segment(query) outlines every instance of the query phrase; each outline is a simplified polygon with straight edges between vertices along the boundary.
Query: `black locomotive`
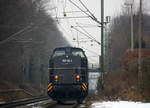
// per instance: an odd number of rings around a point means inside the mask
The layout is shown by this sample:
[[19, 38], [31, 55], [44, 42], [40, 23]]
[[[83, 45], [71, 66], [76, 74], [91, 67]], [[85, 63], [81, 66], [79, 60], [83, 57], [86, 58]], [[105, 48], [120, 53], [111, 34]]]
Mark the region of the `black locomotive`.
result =
[[87, 95], [88, 93], [88, 63], [87, 58], [84, 52], [81, 48], [67, 47], [60, 47], [62, 48], [57, 48], [54, 50], [49, 62], [49, 76], [48, 91], [48, 95], [54, 100], [58, 102], [60, 102], [68, 100], [77, 100], [78, 103], [82, 103], [82, 102]]

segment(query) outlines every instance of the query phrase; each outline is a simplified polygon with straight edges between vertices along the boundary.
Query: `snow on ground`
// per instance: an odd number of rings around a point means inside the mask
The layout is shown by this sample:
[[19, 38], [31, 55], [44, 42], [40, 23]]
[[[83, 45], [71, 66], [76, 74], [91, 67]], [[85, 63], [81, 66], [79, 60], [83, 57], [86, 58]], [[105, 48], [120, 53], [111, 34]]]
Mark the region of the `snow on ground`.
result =
[[150, 108], [150, 103], [135, 102], [123, 101], [109, 101], [107, 102], [101, 102], [93, 103], [91, 106], [91, 108]]

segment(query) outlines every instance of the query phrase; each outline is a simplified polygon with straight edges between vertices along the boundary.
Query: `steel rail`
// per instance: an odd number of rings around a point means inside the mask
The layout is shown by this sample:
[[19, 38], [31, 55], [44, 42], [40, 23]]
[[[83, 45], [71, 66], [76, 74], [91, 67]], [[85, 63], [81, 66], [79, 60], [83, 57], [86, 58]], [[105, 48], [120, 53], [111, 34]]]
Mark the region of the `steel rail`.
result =
[[62, 68], [64, 67], [60, 68], [47, 68], [50, 69], [85, 69], [87, 68], [78, 67], [66, 68]]
[[71, 108], [77, 108], [81, 105], [77, 103], [78, 104], [76, 104]]
[[36, 97], [32, 98], [24, 99], [19, 100], [10, 102], [0, 104], [0, 108], [10, 108], [24, 105], [33, 103], [42, 101], [50, 99], [48, 96], [39, 96], [41, 97]]
[[82, 104], [76, 103], [56, 103], [49, 105], [45, 108], [62, 108], [60, 107], [67, 108], [80, 108], [80, 105]]
[[7, 93], [22, 92], [23, 92], [33, 97], [34, 95], [30, 93], [26, 90], [22, 89], [8, 89], [6, 90], [0, 90], [0, 94]]

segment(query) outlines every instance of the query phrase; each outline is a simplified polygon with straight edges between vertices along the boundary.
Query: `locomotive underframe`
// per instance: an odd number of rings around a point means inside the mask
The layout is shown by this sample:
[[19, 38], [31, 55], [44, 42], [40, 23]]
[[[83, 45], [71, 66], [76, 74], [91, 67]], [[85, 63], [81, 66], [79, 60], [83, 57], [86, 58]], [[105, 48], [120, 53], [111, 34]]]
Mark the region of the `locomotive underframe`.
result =
[[81, 85], [54, 85], [53, 88], [53, 90], [48, 92], [48, 95], [54, 100], [59, 101], [74, 100], [80, 100], [78, 99], [82, 100], [87, 96], [88, 92], [88, 90], [84, 91], [81, 87]]

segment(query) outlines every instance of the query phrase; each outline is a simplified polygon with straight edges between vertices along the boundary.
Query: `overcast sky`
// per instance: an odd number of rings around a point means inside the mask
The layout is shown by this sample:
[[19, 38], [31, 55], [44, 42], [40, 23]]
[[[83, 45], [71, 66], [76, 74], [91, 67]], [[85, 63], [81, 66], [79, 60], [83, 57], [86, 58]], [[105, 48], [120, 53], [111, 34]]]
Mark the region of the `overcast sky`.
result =
[[[79, 45], [79, 47], [84, 48], [85, 52], [89, 59], [92, 63], [97, 63], [99, 62], [99, 58], [98, 57], [100, 54], [100, 45], [99, 45], [95, 42], [91, 41], [88, 37], [81, 33], [76, 31], [78, 30], [86, 34], [84, 30], [83, 32], [83, 28], [85, 30], [90, 34], [98, 41], [100, 42], [101, 40], [101, 34], [100, 36], [101, 31], [100, 27], [92, 27], [88, 28], [84, 27], [85, 28], [75, 27], [78, 26], [97, 25], [99, 25], [89, 18], [77, 18], [69, 19], [65, 18], [67, 19], [59, 19], [58, 22], [58, 26], [60, 30], [63, 34], [63, 36], [65, 36], [73, 46], [78, 47], [77, 41], [77, 37], [78, 35], [78, 40], [80, 41], [82, 40]], [[57, 7], [53, 13], [53, 14], [55, 18], [57, 16], [59, 18], [65, 17], [63, 15], [64, 11], [66, 13], [66, 17], [71, 17], [86, 16], [83, 12], [73, 13], [68, 13], [66, 12], [75, 11], [80, 11], [80, 10], [67, 0], [52, 0], [52, 4], [55, 4], [56, 8]], [[115, 16], [119, 14], [121, 10], [121, 5], [122, 5], [124, 0], [104, 0], [105, 8], [105, 16], [111, 16], [111, 17]], [[100, 22], [101, 6], [101, 0], [81, 0], [84, 4], [97, 18]], [[85, 10], [79, 1], [80, 0], [72, 0], [75, 4], [79, 6], [82, 10]], [[71, 26], [74, 26], [74, 28], [71, 28]], [[76, 40], [73, 40], [74, 37]]]
[[[90, 39], [86, 36], [81, 33], [81, 32], [85, 33], [86, 30], [89, 34], [90, 34], [98, 41], [100, 42], [101, 41], [101, 37], [100, 32], [101, 34], [100, 27], [93, 27], [89, 28], [85, 27], [81, 28], [76, 26], [99, 25], [89, 18], [73, 18], [69, 19], [66, 17], [74, 17], [85, 16], [87, 15], [82, 12], [74, 13], [67, 13], [69, 12], [76, 11], [80, 11], [79, 9], [67, 0], [51, 0], [52, 5], [54, 5], [55, 9], [53, 12], [53, 18], [58, 17], [58, 22], [58, 26], [60, 30], [63, 34], [69, 41], [74, 46], [78, 47], [78, 45], [76, 41], [77, 39], [77, 37], [79, 41], [81, 40], [85, 42], [80, 42], [79, 47], [84, 48], [85, 51], [88, 56], [90, 62], [91, 61], [94, 63], [98, 63], [99, 59], [98, 60], [98, 55], [100, 55], [100, 45], [99, 45], [95, 42], [90, 41]], [[114, 17], [120, 14], [125, 2], [130, 0], [104, 0], [105, 8], [104, 7], [105, 12], [105, 16], [109, 16]], [[101, 6], [101, 0], [81, 0], [84, 4], [97, 18], [100, 22]], [[80, 0], [70, 0], [72, 1], [83, 10], [85, 10], [79, 1]], [[60, 18], [64, 17], [64, 13], [66, 14], [65, 19], [59, 19]], [[133, 0], [137, 3], [138, 3], [139, 0]], [[71, 28], [71, 26], [74, 26], [74, 28]], [[74, 37], [76, 40], [73, 40]], [[82, 30], [84, 29], [85, 31]], [[76, 31], [79, 30], [78, 32]]]

